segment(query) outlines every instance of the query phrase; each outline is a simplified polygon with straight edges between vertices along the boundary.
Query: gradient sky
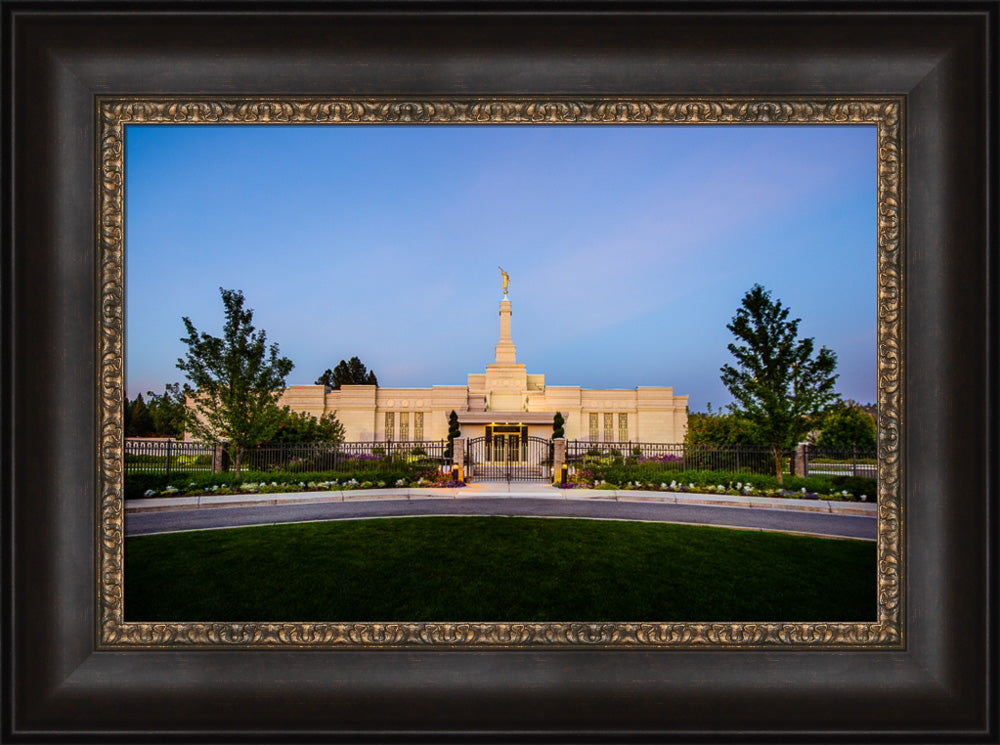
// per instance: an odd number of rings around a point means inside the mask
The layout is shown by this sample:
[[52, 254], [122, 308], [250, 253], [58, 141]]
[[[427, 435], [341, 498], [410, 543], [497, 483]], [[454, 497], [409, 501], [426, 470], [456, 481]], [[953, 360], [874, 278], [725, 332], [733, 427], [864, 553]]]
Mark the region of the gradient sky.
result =
[[501, 264], [509, 274], [517, 359], [549, 384], [604, 388], [667, 385], [688, 396], [692, 412], [733, 401], [718, 377], [733, 337], [726, 328], [747, 289], [759, 282], [802, 319], [798, 332], [837, 352], [840, 395], [863, 402], [876, 401], [876, 134], [874, 125], [160, 125], [126, 127], [126, 386], [129, 397], [184, 379], [175, 362], [185, 353], [183, 315], [200, 330], [220, 335], [224, 317], [218, 287], [243, 290], [257, 326], [295, 363], [288, 384], [309, 384], [342, 359], [358, 355], [385, 387], [461, 384], [491, 361], [499, 334], [498, 303], [502, 296]]

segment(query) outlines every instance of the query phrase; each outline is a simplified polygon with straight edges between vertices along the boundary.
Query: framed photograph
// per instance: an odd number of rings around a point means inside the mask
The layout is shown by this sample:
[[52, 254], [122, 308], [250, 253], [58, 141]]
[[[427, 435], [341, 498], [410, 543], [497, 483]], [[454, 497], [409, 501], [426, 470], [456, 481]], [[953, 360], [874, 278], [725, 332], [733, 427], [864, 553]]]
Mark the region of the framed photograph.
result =
[[[418, 13], [378, 6], [206, 10], [66, 9], [42, 2], [4, 7], [4, 28], [13, 60], [6, 70], [9, 219], [5, 242], [5, 333], [12, 362], [4, 388], [9, 459], [5, 521], [9, 599], [4, 661], [7, 735], [28, 740], [42, 736], [251, 740], [466, 738], [629, 740], [821, 736], [866, 741], [943, 733], [972, 740], [996, 736], [993, 586], [988, 558], [996, 552], [995, 469], [988, 457], [996, 439], [996, 265], [988, 237], [996, 213], [987, 188], [996, 178], [988, 153], [996, 8], [873, 13], [802, 4], [777, 15], [751, 8], [568, 6], [532, 12], [471, 4], [465, 8], [429, 6]], [[126, 354], [128, 128], [356, 128], [497, 128], [508, 125], [557, 133], [592, 128], [855, 127], [872, 131], [878, 384], [877, 607], [872, 619], [798, 622], [571, 619], [539, 622], [421, 621], [129, 620], [124, 612], [123, 407]], [[398, 212], [398, 195], [448, 181], [448, 169], [386, 170], [373, 154], [358, 161], [353, 176], [385, 182], [382, 208]], [[163, 177], [204, 195], [197, 168], [162, 161]], [[498, 366], [515, 362], [502, 308]], [[259, 164], [277, 171], [263, 144]], [[469, 253], [487, 250], [469, 234]], [[819, 280], [815, 292], [838, 292]]]

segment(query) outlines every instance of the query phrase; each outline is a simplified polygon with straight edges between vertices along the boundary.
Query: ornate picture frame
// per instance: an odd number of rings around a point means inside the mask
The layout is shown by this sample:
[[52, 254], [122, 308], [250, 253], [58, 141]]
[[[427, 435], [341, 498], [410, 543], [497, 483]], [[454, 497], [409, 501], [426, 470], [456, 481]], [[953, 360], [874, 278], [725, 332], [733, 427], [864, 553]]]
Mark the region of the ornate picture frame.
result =
[[[902, 538], [900, 451], [902, 375], [902, 226], [904, 142], [902, 98], [751, 99], [729, 98], [437, 98], [161, 99], [97, 98], [101, 187], [99, 198], [101, 315], [101, 493], [100, 595], [102, 599], [101, 642], [109, 647], [170, 645], [277, 646], [340, 648], [573, 646], [615, 648], [695, 648], [703, 646], [760, 647], [764, 646], [894, 648], [904, 645], [901, 604], [905, 575], [899, 556]], [[124, 511], [122, 463], [124, 212], [124, 127], [131, 124], [286, 124], [339, 126], [403, 124], [487, 126], [493, 124], [638, 124], [657, 126], [871, 124], [877, 127], [877, 207], [879, 446], [877, 620], [868, 623], [824, 622], [668, 622], [616, 623], [610, 620], [539, 623], [399, 622], [215, 623], [126, 622], [123, 618], [123, 561]]]
[[[457, 741], [474, 739], [595, 741], [817, 739], [864, 742], [938, 739], [989, 742], [997, 737], [996, 583], [997, 293], [995, 165], [997, 4], [925, 2], [890, 7], [797, 1], [787, 4], [559, 3], [536, 8], [496, 3], [323, 3], [281, 7], [281, 3], [146, 6], [18, 0], [1, 5], [3, 42], [4, 230], [2, 265], [4, 498], [3, 737], [15, 741]], [[885, 102], [899, 107], [899, 203], [884, 202], [886, 274], [880, 265], [880, 392], [891, 415], [880, 430], [880, 557], [897, 565], [880, 567], [883, 613], [876, 628], [617, 628], [587, 625], [520, 629], [509, 645], [500, 629], [371, 627], [127, 626], [120, 613], [120, 476], [114, 466], [120, 444], [121, 252], [116, 252], [114, 142], [102, 139], [104, 108], [123, 102], [201, 102], [175, 115], [212, 115], [212, 103], [317, 101], [397, 101], [394, 116], [426, 116], [444, 102], [548, 101], [547, 115], [577, 112], [576, 102], [632, 102], [641, 115], [643, 102], [703, 102], [679, 116], [725, 114], [724, 101], [754, 103], [761, 115], [781, 116], [787, 102], [819, 114], [837, 102]], [[285, 116], [286, 107], [267, 105], [246, 115]], [[574, 638], [554, 644], [545, 635], [566, 632]]]

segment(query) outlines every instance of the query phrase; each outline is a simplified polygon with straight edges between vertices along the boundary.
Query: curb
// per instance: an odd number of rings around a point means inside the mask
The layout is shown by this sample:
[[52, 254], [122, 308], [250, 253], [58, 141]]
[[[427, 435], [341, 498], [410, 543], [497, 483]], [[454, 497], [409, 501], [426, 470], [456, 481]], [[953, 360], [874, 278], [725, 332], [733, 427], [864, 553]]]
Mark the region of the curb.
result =
[[547, 491], [532, 489], [504, 491], [490, 486], [485, 488], [366, 489], [360, 490], [263, 494], [208, 495], [190, 497], [135, 499], [125, 501], [125, 513], [135, 513], [197, 509], [335, 502], [452, 499], [467, 497], [487, 497], [501, 499], [517, 499], [596, 500], [630, 502], [649, 502], [775, 510], [786, 510], [875, 517], [878, 510], [876, 503], [847, 503], [828, 500], [807, 500], [795, 498], [746, 497], [723, 495], [625, 490], [562, 490], [550, 486]]

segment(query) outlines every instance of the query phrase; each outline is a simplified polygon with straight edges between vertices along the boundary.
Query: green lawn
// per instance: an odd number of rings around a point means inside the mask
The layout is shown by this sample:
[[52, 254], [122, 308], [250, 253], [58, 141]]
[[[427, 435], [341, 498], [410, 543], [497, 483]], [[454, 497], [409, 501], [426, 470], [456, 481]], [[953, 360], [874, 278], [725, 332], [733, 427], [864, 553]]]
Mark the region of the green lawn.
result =
[[348, 521], [210, 531], [127, 538], [125, 546], [125, 616], [127, 621], [852, 621], [874, 621], [876, 614], [876, 550], [875, 543], [679, 525], [559, 519], [438, 517]]

